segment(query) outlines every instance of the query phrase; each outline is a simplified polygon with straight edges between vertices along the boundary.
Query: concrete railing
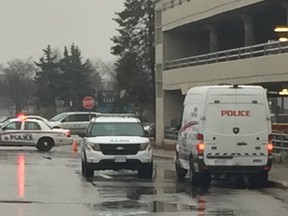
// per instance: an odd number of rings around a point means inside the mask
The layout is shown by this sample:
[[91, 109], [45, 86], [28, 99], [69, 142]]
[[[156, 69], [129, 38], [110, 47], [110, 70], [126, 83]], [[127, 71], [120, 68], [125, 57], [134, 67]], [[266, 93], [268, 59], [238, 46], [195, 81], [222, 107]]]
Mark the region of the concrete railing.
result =
[[288, 134], [286, 133], [273, 133], [272, 136], [272, 140], [274, 147], [274, 153], [277, 154], [281, 154], [283, 152], [287, 152], [288, 154]]
[[178, 131], [176, 129], [172, 128], [170, 128], [166, 127], [165, 130], [164, 135], [165, 133], [165, 139], [170, 140], [177, 140], [178, 136]]
[[199, 65], [215, 63], [228, 61], [244, 59], [263, 56], [284, 53], [288, 53], [288, 42], [272, 41], [274, 42], [269, 42], [261, 44], [251, 46], [232, 49], [211, 53], [200, 55], [183, 58], [165, 62], [164, 65], [164, 69], [167, 70], [175, 69], [179, 68], [195, 66]]
[[166, 9], [172, 8], [178, 5], [180, 5], [185, 2], [189, 2], [191, 0], [171, 0], [163, 4], [162, 9], [164, 10], [168, 10]]

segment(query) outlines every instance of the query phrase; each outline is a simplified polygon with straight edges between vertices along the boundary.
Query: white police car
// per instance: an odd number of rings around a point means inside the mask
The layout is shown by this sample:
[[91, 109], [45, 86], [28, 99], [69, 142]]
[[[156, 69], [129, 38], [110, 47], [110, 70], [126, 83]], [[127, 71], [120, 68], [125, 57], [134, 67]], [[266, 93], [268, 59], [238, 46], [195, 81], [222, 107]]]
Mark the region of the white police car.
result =
[[121, 114], [100, 114], [97, 118], [92, 119], [87, 129], [86, 134], [80, 134], [83, 139], [81, 148], [82, 166], [82, 174], [86, 177], [92, 177], [94, 174], [94, 170], [119, 170], [123, 169], [136, 170], [138, 171], [138, 176], [142, 178], [152, 178], [153, 169], [152, 148], [149, 138], [144, 137], [144, 133], [143, 128], [139, 119], [133, 115]]
[[72, 139], [70, 131], [66, 129], [51, 129], [49, 125], [44, 122], [40, 120], [34, 119], [26, 119], [24, 115], [17, 118], [10, 119], [4, 123], [1, 127], [0, 134], [0, 146], [35, 146], [40, 151], [50, 151], [54, 146], [61, 145], [69, 145], [73, 143], [73, 139]]

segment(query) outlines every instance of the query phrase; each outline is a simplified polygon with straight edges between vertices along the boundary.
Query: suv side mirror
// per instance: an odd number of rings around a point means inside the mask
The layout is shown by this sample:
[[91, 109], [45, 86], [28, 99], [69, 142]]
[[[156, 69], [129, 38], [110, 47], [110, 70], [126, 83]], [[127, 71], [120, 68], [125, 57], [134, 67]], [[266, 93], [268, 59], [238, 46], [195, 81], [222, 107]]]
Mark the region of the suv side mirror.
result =
[[149, 135], [150, 135], [148, 131], [144, 130], [142, 131], [144, 131], [143, 136], [145, 137], [149, 137]]
[[78, 133], [78, 136], [82, 138], [87, 137], [86, 133]]

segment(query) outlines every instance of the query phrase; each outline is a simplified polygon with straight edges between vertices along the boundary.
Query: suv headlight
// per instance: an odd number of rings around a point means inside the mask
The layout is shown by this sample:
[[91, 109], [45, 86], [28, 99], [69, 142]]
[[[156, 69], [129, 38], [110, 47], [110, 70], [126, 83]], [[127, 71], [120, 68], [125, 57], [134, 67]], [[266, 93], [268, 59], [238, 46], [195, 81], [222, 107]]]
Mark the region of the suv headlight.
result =
[[141, 151], [148, 149], [146, 148], [151, 144], [148, 142], [146, 143], [144, 143], [140, 144], [139, 149]]
[[95, 151], [100, 151], [100, 144], [94, 143], [87, 143], [87, 146], [91, 148]]

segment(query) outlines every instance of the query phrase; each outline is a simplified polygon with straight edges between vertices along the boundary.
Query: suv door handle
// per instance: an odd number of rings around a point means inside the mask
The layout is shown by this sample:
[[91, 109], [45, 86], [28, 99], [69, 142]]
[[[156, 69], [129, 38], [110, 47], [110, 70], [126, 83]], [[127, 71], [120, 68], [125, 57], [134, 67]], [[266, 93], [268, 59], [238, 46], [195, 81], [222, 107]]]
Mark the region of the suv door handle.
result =
[[239, 146], [249, 145], [247, 144], [249, 143], [244, 142], [240, 142], [236, 144]]

